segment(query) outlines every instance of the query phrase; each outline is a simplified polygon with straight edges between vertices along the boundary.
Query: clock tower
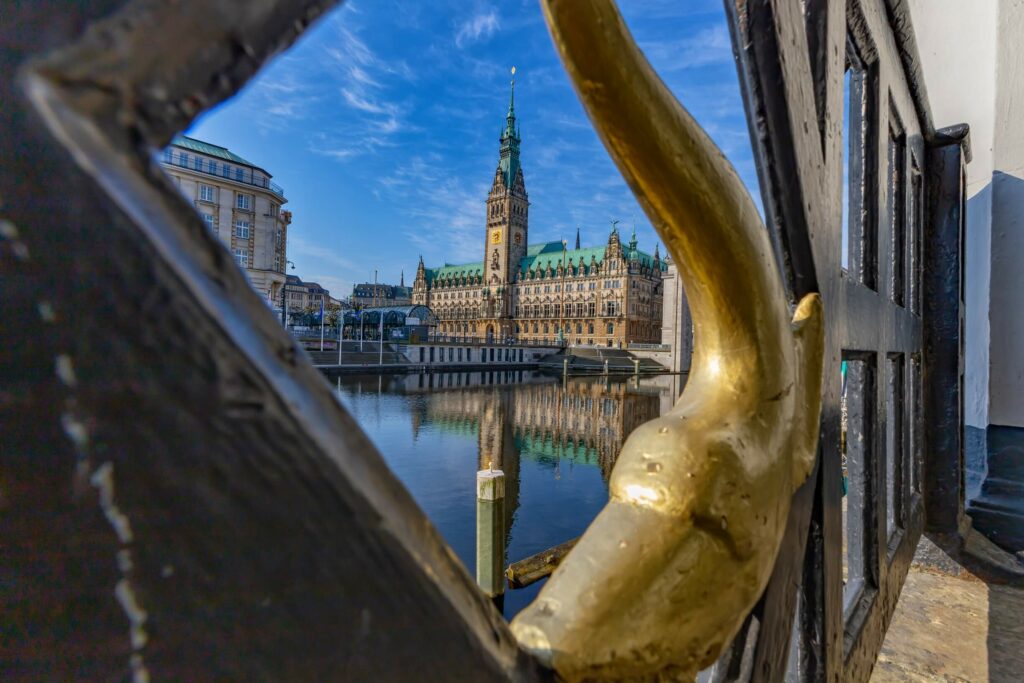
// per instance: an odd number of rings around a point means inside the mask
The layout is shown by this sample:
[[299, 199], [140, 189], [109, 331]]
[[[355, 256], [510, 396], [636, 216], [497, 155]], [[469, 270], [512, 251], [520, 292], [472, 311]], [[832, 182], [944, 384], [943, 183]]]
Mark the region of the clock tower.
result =
[[520, 137], [514, 113], [514, 81], [513, 77], [509, 105], [504, 128], [499, 139], [500, 145], [499, 161], [486, 203], [486, 224], [484, 266], [484, 286], [495, 305], [494, 317], [508, 317], [511, 313], [511, 284], [517, 279], [520, 260], [526, 253], [528, 233], [528, 213], [529, 203], [520, 162]]

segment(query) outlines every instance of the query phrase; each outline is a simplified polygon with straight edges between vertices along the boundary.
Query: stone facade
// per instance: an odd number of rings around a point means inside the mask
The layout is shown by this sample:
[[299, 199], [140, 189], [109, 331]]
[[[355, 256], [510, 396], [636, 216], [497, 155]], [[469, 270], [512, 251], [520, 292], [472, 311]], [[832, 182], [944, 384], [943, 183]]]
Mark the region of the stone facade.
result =
[[164, 151], [161, 161], [163, 168], [187, 199], [191, 202], [212, 231], [224, 242], [247, 275], [254, 289], [262, 295], [271, 307], [280, 308], [287, 261], [287, 232], [292, 213], [280, 209], [287, 201], [281, 188], [272, 182], [270, 174], [225, 148], [185, 136], [177, 136]]
[[439, 316], [438, 334], [501, 341], [509, 340], [620, 347], [633, 343], [657, 344], [661, 341], [663, 276], [665, 268], [656, 247], [653, 256], [638, 250], [635, 231], [629, 245], [623, 245], [614, 223], [605, 245], [581, 249], [578, 231], [574, 249], [563, 241], [528, 244], [529, 201], [520, 160], [520, 134], [514, 116], [514, 88], [500, 142], [499, 161], [486, 203], [483, 262], [427, 268], [420, 258], [412, 293], [413, 303], [428, 306]]

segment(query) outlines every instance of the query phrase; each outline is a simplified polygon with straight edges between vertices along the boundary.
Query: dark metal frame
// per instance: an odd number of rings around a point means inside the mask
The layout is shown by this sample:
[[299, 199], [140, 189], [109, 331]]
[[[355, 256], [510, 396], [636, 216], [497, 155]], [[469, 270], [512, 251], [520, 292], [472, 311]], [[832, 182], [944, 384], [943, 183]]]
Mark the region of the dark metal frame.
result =
[[[826, 308], [826, 366], [819, 464], [810, 481], [797, 493], [775, 573], [746, 630], [711, 674], [712, 680], [868, 680], [926, 520], [920, 471], [925, 452], [921, 394], [926, 380], [930, 391], [951, 381], [948, 366], [924, 370], [922, 315], [949, 316], [951, 300], [922, 293], [923, 255], [924, 205], [930, 221], [944, 220], [963, 184], [944, 179], [929, 184], [927, 198], [919, 175], [929, 173], [933, 149], [949, 142], [932, 128], [907, 6], [900, 0], [780, 0], [726, 1], [770, 228], [775, 238], [780, 262], [793, 302], [808, 292], [820, 291]], [[841, 462], [841, 359], [856, 363], [846, 390], [849, 407], [846, 438], [853, 473], [847, 505], [845, 543]], [[848, 145], [850, 270], [841, 267], [843, 149]], [[842, 139], [844, 73], [849, 63], [860, 72], [852, 79], [851, 143]], [[844, 593], [843, 547], [849, 558], [850, 586]], [[945, 205], [931, 206], [937, 195], [947, 196]]]
[[[0, 29], [0, 157], [11, 162], [0, 165], [0, 376], [0, 536], [6, 542], [0, 607], [8, 624], [2, 679], [121, 678], [144, 669], [164, 679], [538, 680], [551, 676], [520, 651], [501, 617], [479, 591], [348, 414], [246, 282], [231, 257], [165, 177], [152, 155], [203, 110], [232, 95], [270, 57], [286, 47], [331, 3], [326, 0], [257, 0], [241, 11], [229, 0], [103, 1], [81, 6], [43, 0], [14, 4]], [[920, 476], [924, 438], [919, 396], [927, 396], [928, 420], [957, 421], [940, 393], [953, 385], [954, 347], [922, 346], [922, 314], [931, 335], [951, 323], [952, 272], [936, 270], [953, 243], [923, 250], [921, 234], [953, 239], [943, 221], [962, 221], [962, 175], [949, 140], [932, 129], [907, 8], [898, 0], [791, 0], [727, 0], [769, 227], [791, 298], [821, 291], [828, 325], [820, 458], [809, 480], [798, 490], [772, 580], [733, 646], [710, 674], [714, 680], [867, 680], [928, 513], [933, 524], [950, 530], [962, 516], [962, 442], [938, 440]], [[878, 265], [877, 279], [845, 275], [840, 267], [841, 113], [847, 37], [867, 64], [875, 104], [864, 111], [871, 130], [889, 131], [890, 112], [897, 111], [907, 148], [903, 181], [919, 173], [922, 196], [905, 189], [905, 308], [892, 300], [885, 135], [863, 149], [864, 225], [878, 231], [864, 263]], [[848, 612], [843, 610], [839, 363], [843, 357], [867, 360], [877, 376], [863, 397], [869, 415], [864, 452], [875, 452], [858, 493], [867, 505], [850, 511], [852, 545], [864, 548], [864, 588]], [[901, 411], [900, 511], [894, 535], [887, 535], [885, 441], [888, 406]], [[888, 402], [890, 357], [903, 378]], [[951, 514], [943, 494], [957, 488], [961, 508]], [[41, 321], [50, 332], [30, 339], [21, 335]]]

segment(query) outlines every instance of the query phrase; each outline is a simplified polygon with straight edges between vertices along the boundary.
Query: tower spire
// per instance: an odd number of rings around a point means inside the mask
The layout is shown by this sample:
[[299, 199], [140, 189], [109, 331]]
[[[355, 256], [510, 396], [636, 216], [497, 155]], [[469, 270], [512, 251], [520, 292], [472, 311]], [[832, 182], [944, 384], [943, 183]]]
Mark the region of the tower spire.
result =
[[519, 167], [519, 147], [520, 139], [514, 111], [514, 92], [516, 67], [512, 66], [512, 75], [509, 106], [506, 118], [506, 124], [500, 136], [500, 168], [505, 186], [510, 191], [513, 187]]
[[511, 71], [512, 77], [510, 83], [510, 100], [508, 112], [507, 117], [508, 118], [514, 121], [514, 95], [515, 79], [516, 67], [512, 65]]
[[510, 99], [506, 119], [506, 126], [502, 134], [502, 140], [509, 138], [518, 138], [518, 134], [514, 108], [514, 95], [516, 67], [514, 65], [511, 69], [512, 77], [510, 83]]
[[579, 224], [577, 227], [575, 245], [575, 249], [578, 250], [581, 248], [580, 235], [580, 229]]

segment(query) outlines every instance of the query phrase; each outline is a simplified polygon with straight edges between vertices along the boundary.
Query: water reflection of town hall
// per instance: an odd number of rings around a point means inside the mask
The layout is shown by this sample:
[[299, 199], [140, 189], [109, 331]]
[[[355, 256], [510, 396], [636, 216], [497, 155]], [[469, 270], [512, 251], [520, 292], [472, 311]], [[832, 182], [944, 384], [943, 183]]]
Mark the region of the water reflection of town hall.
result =
[[503, 470], [506, 476], [506, 513], [509, 524], [518, 505], [520, 459], [528, 458], [551, 467], [556, 473], [564, 465], [597, 466], [606, 483], [625, 439], [636, 427], [658, 416], [667, 389], [643, 380], [600, 377], [552, 377], [525, 370], [440, 373], [349, 379], [360, 390], [423, 396], [416, 402], [410, 417], [414, 434], [427, 427], [460, 434], [476, 439], [478, 447], [477, 469], [493, 468]]

